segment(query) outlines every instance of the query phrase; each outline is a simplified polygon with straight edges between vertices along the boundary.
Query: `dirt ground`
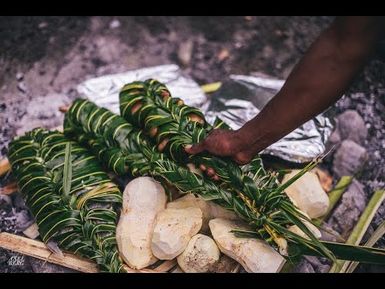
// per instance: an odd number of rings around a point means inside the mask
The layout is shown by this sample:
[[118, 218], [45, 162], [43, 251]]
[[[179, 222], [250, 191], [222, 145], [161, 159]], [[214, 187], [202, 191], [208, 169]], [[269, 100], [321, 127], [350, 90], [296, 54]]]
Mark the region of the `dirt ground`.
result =
[[[75, 88], [77, 84], [89, 78], [105, 74], [122, 72], [126, 70], [156, 65], [174, 63], [180, 65], [184, 72], [201, 84], [224, 80], [230, 74], [246, 74], [263, 73], [284, 79], [288, 76], [293, 67], [322, 30], [330, 24], [334, 17], [326, 16], [273, 16], [190, 17], [148, 16], [113, 17], [30, 17], [0, 17], [0, 157], [6, 154], [8, 142], [19, 132], [41, 125], [53, 127], [59, 125], [62, 120], [56, 109], [60, 104], [67, 103], [76, 96]], [[369, 160], [366, 168], [359, 179], [368, 191], [385, 186], [385, 167], [383, 161], [385, 154], [385, 65], [378, 60], [372, 60], [351, 87], [346, 96], [326, 113], [332, 117], [348, 109], [356, 109], [363, 118], [369, 131], [366, 148], [369, 154]], [[28, 123], [28, 114], [39, 114], [44, 111], [35, 121]], [[36, 110], [36, 103], [41, 104], [40, 110]], [[35, 107], [29, 105], [34, 99]]]

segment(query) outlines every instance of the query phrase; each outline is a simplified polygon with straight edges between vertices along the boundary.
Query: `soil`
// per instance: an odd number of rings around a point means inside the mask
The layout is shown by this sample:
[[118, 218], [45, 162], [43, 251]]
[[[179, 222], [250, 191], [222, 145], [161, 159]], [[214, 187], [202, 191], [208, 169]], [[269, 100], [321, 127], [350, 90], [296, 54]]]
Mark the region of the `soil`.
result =
[[[60, 124], [63, 116], [54, 108], [61, 104], [68, 104], [76, 95], [75, 87], [79, 83], [89, 78], [105, 74], [122, 72], [131, 69], [164, 64], [175, 63], [181, 66], [184, 72], [201, 84], [225, 80], [229, 74], [246, 74], [262, 73], [284, 79], [288, 76], [294, 66], [323, 29], [331, 23], [334, 17], [324, 16], [284, 16], [172, 17], [168, 16], [94, 17], [0, 17], [0, 157], [6, 155], [8, 142], [17, 134], [33, 127], [41, 125], [51, 128]], [[333, 117], [348, 109], [355, 109], [362, 116], [369, 131], [365, 146], [370, 157], [365, 169], [357, 179], [364, 184], [369, 196], [374, 190], [385, 186], [385, 167], [383, 163], [385, 152], [385, 65], [378, 60], [372, 60], [352, 85], [344, 97], [326, 113]], [[0, 261], [0, 272], [10, 270], [6, 263]], [[376, 216], [374, 227], [384, 219], [385, 214]], [[0, 180], [0, 186], [10, 179], [6, 177]], [[27, 266], [20, 271], [29, 271], [31, 266]], [[1, 260], [6, 259], [4, 254], [0, 251]], [[0, 224], [0, 231], [8, 230]]]

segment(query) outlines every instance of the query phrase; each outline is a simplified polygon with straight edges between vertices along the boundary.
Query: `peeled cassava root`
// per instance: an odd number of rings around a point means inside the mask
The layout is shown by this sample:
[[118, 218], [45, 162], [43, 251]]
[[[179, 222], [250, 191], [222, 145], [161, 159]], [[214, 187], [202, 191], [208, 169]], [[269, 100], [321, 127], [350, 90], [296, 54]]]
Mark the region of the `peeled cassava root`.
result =
[[205, 235], [201, 234], [197, 234], [191, 238], [186, 248], [181, 255], [178, 256], [177, 259], [179, 265], [182, 270], [187, 273], [204, 273], [209, 271], [211, 267], [215, 265], [219, 260], [220, 256], [220, 252], [216, 244], [213, 239]]
[[[299, 209], [307, 214], [311, 218], [317, 218], [323, 216], [327, 211], [329, 204], [329, 199], [322, 187], [316, 174], [307, 171], [304, 175], [288, 187], [285, 191], [291, 200], [296, 204]], [[298, 170], [293, 170], [290, 174], [285, 175], [282, 182], [284, 183], [298, 173]]]
[[234, 259], [242, 265], [247, 272], [258, 273], [274, 273], [279, 271], [282, 267], [285, 261], [283, 257], [264, 241], [262, 240], [251, 238], [240, 238], [235, 236], [231, 231], [235, 229], [248, 229], [244, 225], [234, 221], [218, 218], [210, 221], [209, 224], [212, 235], [220, 250], [223, 253]]
[[168, 208], [157, 215], [156, 221], [151, 243], [151, 248], [154, 255], [161, 260], [170, 260], [176, 257], [183, 252], [191, 238], [198, 233], [202, 225], [202, 209], [191, 207], [179, 209]]
[[166, 201], [166, 195], [163, 187], [153, 179], [149, 177], [138, 177], [130, 182], [126, 187], [123, 194], [123, 205], [119, 222], [117, 228], [117, 233], [116, 237], [120, 255], [129, 266], [135, 269], [142, 269], [156, 262], [157, 258], [153, 254], [151, 250], [151, 242], [156, 216], [158, 213], [165, 209]]
[[235, 220], [239, 218], [233, 211], [227, 210], [220, 206], [212, 202], [203, 200], [203, 199], [192, 194], [188, 194], [174, 201], [167, 204], [167, 208], [175, 208], [179, 209], [183, 208], [194, 207], [201, 209], [203, 216], [201, 232], [208, 232], [209, 229], [208, 224], [209, 220], [216, 218], [221, 218]]

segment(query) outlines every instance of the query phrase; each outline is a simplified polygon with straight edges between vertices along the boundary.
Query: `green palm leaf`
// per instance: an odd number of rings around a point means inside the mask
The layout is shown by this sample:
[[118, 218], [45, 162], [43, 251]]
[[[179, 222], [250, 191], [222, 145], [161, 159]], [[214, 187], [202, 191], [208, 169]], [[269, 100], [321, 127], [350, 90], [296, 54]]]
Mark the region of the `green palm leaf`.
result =
[[102, 271], [117, 272], [122, 271], [122, 262], [118, 256], [115, 238], [115, 230], [117, 217], [115, 210], [121, 205], [122, 199], [120, 191], [102, 170], [95, 156], [90, 155], [87, 150], [68, 140], [60, 132], [50, 132], [44, 129], [36, 129], [13, 140], [9, 147], [9, 159], [19, 187], [25, 198], [27, 204], [35, 218], [38, 225], [40, 234], [44, 242], [54, 241], [61, 248], [94, 260], [98, 263]]
[[[205, 121], [203, 114], [200, 110], [186, 105], [178, 98], [173, 98], [164, 84], [152, 79], [141, 82], [135, 82], [124, 85], [120, 93], [120, 108], [121, 114], [126, 120], [147, 132], [152, 138], [152, 142], [170, 158], [181, 166], [185, 166], [187, 162], [193, 162], [196, 166], [203, 165], [214, 168], [220, 179], [219, 185], [229, 191], [234, 195], [238, 195], [254, 214], [253, 224], [257, 227], [262, 237], [269, 235], [268, 239], [273, 246], [282, 246], [281, 240], [284, 236], [281, 227], [290, 223], [298, 224], [328, 258], [334, 257], [315, 237], [303, 224], [295, 207], [283, 191], [292, 183], [317, 164], [317, 161], [311, 163], [285, 184], [280, 186], [274, 174], [268, 174], [264, 169], [259, 169], [262, 165], [259, 155], [245, 171], [229, 158], [222, 158], [205, 153], [197, 155], [188, 155], [184, 149], [185, 145], [199, 142], [205, 138], [214, 127], [229, 128], [222, 122], [218, 121], [212, 126]], [[252, 174], [253, 169], [257, 169], [254, 174]]]

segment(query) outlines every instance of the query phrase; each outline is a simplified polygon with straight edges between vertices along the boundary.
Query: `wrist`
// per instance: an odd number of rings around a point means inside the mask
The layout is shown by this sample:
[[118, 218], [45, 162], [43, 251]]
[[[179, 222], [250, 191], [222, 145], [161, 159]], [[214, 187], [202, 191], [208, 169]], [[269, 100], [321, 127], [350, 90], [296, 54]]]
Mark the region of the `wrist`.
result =
[[235, 136], [239, 143], [239, 147], [243, 150], [251, 151], [255, 153], [258, 153], [267, 147], [272, 143], [271, 139], [272, 137], [270, 134], [272, 130], [255, 127], [257, 126], [255, 122], [247, 122], [244, 126], [237, 130]]

